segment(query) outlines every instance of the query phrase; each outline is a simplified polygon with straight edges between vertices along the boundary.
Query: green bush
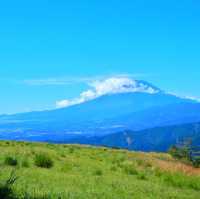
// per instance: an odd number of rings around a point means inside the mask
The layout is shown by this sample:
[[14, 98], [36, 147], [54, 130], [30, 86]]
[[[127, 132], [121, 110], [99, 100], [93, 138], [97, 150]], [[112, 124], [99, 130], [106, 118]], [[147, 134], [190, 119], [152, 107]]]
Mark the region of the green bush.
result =
[[4, 142], [7, 144], [5, 145], [10, 145], [10, 142], [8, 141]]
[[101, 169], [97, 169], [94, 171], [94, 175], [100, 176], [104, 174], [103, 173]]
[[17, 166], [18, 164], [18, 159], [17, 161], [16, 157], [8, 156], [6, 158], [5, 156], [5, 161], [4, 161], [6, 165], [13, 166]]
[[138, 174], [137, 178], [141, 180], [147, 180], [147, 177], [145, 173], [143, 172], [142, 172]]
[[49, 168], [53, 167], [53, 161], [49, 155], [45, 153], [38, 153], [40, 154], [36, 154], [35, 157], [35, 165], [38, 167], [45, 168]]
[[193, 166], [197, 168], [200, 168], [200, 157], [197, 158], [192, 161]]
[[174, 158], [179, 159], [184, 159], [189, 160], [189, 149], [186, 147], [182, 147], [172, 146], [169, 150], [169, 154], [171, 154]]
[[181, 147], [173, 146], [169, 149], [169, 153], [175, 158], [181, 160], [185, 160], [194, 166], [194, 167], [199, 168], [200, 166], [200, 157], [197, 157], [193, 156], [193, 153], [195, 152], [199, 153], [198, 151], [194, 151], [193, 149], [192, 146], [187, 146]]
[[71, 147], [69, 149], [69, 153], [74, 153], [75, 149]]

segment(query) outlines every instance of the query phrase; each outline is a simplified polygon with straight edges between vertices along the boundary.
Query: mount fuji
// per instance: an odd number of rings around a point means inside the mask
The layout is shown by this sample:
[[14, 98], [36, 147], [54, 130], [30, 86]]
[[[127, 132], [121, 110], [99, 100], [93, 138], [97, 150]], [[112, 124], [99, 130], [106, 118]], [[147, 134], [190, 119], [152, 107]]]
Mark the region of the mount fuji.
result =
[[93, 88], [82, 93], [79, 98], [64, 101], [65, 107], [53, 110], [39, 111], [9, 115], [4, 115], [0, 116], [0, 139], [24, 140], [37, 141], [66, 142], [72, 138], [93, 137], [91, 136], [99, 137], [126, 130], [130, 130], [137, 131], [156, 127], [160, 127], [170, 125], [177, 125], [195, 122], [200, 122], [200, 103], [197, 101], [172, 95], [145, 81], [138, 80], [134, 80], [127, 78], [111, 78], [101, 82], [97, 82], [93, 83]]

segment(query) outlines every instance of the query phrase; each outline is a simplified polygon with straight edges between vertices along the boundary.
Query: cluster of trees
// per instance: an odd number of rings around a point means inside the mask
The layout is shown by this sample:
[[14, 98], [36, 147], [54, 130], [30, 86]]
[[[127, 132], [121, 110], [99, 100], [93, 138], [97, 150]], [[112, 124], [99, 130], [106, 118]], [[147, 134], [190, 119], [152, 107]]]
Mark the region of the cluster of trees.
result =
[[170, 148], [169, 152], [174, 158], [188, 162], [189, 162], [195, 167], [200, 168], [200, 146], [193, 146], [192, 143], [192, 139], [184, 139], [180, 141], [175, 145]]

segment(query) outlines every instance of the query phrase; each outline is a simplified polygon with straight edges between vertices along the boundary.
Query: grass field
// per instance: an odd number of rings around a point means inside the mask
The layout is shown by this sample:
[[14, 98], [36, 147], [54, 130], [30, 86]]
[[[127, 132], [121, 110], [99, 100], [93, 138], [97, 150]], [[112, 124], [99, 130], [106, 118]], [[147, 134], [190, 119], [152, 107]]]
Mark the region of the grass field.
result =
[[74, 199], [166, 199], [200, 199], [200, 170], [175, 160], [169, 154], [148, 153], [130, 152], [130, 151], [74, 145], [59, 145], [36, 143], [0, 141], [0, 173], [1, 189], [13, 170], [17, 179], [12, 188], [13, 198], [42, 199], [50, 198], [55, 199], [59, 198]]

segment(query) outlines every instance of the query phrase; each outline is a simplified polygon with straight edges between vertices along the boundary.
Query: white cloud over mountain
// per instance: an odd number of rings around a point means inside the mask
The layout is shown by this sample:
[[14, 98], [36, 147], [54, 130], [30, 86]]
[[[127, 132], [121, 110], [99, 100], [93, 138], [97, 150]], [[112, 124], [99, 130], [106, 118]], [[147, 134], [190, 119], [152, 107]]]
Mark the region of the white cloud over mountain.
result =
[[89, 84], [90, 89], [81, 93], [79, 97], [71, 100], [66, 99], [62, 100], [56, 102], [56, 107], [59, 108], [70, 106], [77, 104], [83, 103], [87, 101], [92, 100], [101, 96], [108, 94], [122, 93], [131, 92], [143, 92], [153, 94], [159, 92], [160, 90], [149, 84], [143, 81], [140, 81], [134, 80], [128, 77], [109, 77], [111, 78], [106, 78], [108, 79], [94, 81], [90, 83]]

